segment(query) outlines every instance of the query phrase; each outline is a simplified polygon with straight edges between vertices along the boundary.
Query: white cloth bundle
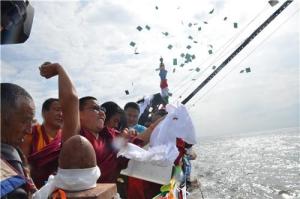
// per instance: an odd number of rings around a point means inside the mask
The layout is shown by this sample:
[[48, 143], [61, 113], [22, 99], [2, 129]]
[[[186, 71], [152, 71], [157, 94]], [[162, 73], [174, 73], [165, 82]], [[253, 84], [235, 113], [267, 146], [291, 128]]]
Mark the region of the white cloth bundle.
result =
[[166, 109], [168, 113], [165, 119], [158, 124], [153, 131], [150, 140], [149, 149], [147, 150], [141, 148], [135, 145], [129, 143], [129, 144], [119, 148], [120, 149], [117, 155], [119, 156], [121, 155], [133, 160], [145, 162], [150, 162], [157, 165], [164, 166], [172, 165], [179, 153], [176, 144], [176, 138], [181, 138], [185, 141], [190, 144], [196, 144], [196, 140], [195, 131], [192, 121], [185, 106], [179, 103], [178, 102], [177, 106], [171, 105], [167, 105]]
[[122, 149], [118, 152], [117, 156], [125, 156], [126, 158], [131, 159], [138, 161], [145, 162], [149, 162], [155, 165], [163, 166], [167, 166], [172, 165], [179, 153], [176, 147], [176, 145], [171, 144], [161, 145], [149, 148], [148, 150], [143, 149], [136, 145], [129, 143], [128, 143], [126, 147], [120, 148]]
[[176, 138], [181, 138], [186, 142], [190, 144], [196, 144], [195, 128], [194, 127], [193, 123], [189, 114], [185, 106], [179, 103], [175, 106], [175, 105], [168, 104], [166, 107], [166, 110], [168, 113], [166, 117], [154, 130], [150, 138], [150, 145], [151, 147], [160, 145], [168, 143], [172, 143], [176, 145]]
[[96, 185], [97, 181], [101, 174], [100, 170], [97, 165], [96, 167], [89, 168], [83, 169], [64, 169], [58, 168], [57, 174], [55, 175], [51, 175], [49, 176], [48, 181], [41, 189], [34, 193], [32, 198], [35, 199], [47, 199], [52, 193], [55, 189], [59, 188], [64, 190], [73, 191], [79, 191], [88, 189], [96, 187]]

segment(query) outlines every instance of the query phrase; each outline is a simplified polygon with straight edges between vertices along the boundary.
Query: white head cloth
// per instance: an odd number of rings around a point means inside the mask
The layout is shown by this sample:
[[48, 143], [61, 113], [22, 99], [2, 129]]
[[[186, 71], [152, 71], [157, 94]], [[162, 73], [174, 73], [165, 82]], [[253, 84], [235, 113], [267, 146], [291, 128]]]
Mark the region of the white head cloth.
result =
[[186, 142], [190, 144], [196, 144], [196, 135], [194, 126], [191, 118], [188, 111], [184, 105], [180, 103], [174, 104], [176, 105], [167, 104], [166, 109], [168, 113], [163, 121], [159, 123], [152, 133], [150, 139], [150, 145], [151, 147], [160, 145], [164, 145], [168, 143], [171, 143], [176, 145], [176, 138], [181, 138]]
[[48, 179], [48, 181], [41, 189], [34, 193], [32, 198], [35, 199], [47, 199], [52, 193], [55, 189], [59, 188], [64, 190], [73, 191], [79, 191], [88, 189], [96, 187], [96, 185], [97, 181], [101, 174], [100, 170], [97, 165], [96, 167], [89, 168], [83, 169], [64, 169], [58, 168], [57, 174], [54, 176], [55, 175], [50, 175]]

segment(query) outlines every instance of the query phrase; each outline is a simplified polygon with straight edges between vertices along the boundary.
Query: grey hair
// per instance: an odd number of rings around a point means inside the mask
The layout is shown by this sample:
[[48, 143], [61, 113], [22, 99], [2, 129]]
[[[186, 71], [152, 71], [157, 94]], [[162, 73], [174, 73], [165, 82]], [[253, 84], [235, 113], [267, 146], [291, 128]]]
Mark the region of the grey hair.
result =
[[30, 94], [23, 88], [15, 84], [9, 83], [1, 83], [1, 118], [4, 116], [9, 116], [11, 112], [17, 108], [17, 102], [19, 98], [24, 97], [33, 100]]

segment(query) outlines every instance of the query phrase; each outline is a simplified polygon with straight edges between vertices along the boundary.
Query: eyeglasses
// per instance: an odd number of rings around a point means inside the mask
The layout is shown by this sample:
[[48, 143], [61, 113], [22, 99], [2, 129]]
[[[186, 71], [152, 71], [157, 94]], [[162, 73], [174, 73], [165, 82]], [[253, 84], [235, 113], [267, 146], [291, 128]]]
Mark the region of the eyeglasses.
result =
[[99, 111], [106, 113], [106, 108], [101, 106], [95, 106], [87, 108], [87, 110], [96, 111], [97, 112], [101, 112]]

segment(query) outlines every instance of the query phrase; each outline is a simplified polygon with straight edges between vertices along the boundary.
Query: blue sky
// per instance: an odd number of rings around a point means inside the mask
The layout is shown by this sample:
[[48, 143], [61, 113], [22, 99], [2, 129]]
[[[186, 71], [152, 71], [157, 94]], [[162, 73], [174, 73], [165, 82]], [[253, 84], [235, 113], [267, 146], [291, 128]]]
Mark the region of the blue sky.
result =
[[[13, 82], [22, 86], [31, 93], [35, 100], [37, 111], [37, 118], [41, 120], [40, 111], [42, 102], [49, 97], [57, 97], [57, 79], [45, 80], [39, 76], [38, 66], [45, 61], [58, 62], [64, 66], [75, 82], [79, 96], [93, 95], [103, 102], [110, 100], [115, 101], [122, 106], [129, 101], [135, 101], [140, 98], [160, 91], [158, 72], [154, 70], [158, 68], [160, 55], [164, 58], [168, 74], [169, 89], [173, 94], [171, 102], [183, 100], [179, 96], [185, 97], [206, 77], [213, 71], [212, 66], [220, 64], [250, 33], [281, 5], [283, 1], [274, 7], [269, 6], [266, 0], [241, 1], [235, 0], [218, 1], [214, 0], [203, 1], [189, 0], [146, 0], [140, 1], [136, 0], [102, 1], [33, 1], [35, 16], [30, 37], [25, 44], [1, 46], [1, 82]], [[203, 89], [187, 104], [191, 114], [199, 136], [239, 133], [289, 127], [299, 126], [299, 89], [299, 12], [299, 2], [295, 1], [276, 19]], [[172, 61], [176, 57], [181, 64], [180, 54], [187, 52], [196, 55], [196, 59], [183, 67], [173, 66]], [[134, 49], [128, 44], [132, 41], [136, 42], [139, 55], [134, 55]], [[239, 73], [245, 67], [251, 67], [252, 73]], [[208, 55], [209, 45], [213, 45], [214, 54]], [[238, 22], [238, 29], [233, 28], [233, 22]], [[143, 26], [143, 31], [137, 31], [136, 26]], [[171, 51], [166, 47], [170, 44], [174, 45]], [[187, 38], [191, 35], [197, 44]], [[164, 36], [161, 32], [169, 32], [168, 37]], [[185, 49], [187, 45], [193, 46], [190, 50]], [[145, 29], [145, 25], [149, 25], [151, 30]], [[125, 94], [124, 90], [129, 90], [130, 95]], [[200, 68], [200, 72], [195, 71], [196, 66]], [[190, 22], [198, 25], [187, 26]], [[229, 45], [223, 48], [227, 40]], [[214, 8], [213, 14], [208, 13]], [[172, 72], [175, 67], [176, 73]]]

